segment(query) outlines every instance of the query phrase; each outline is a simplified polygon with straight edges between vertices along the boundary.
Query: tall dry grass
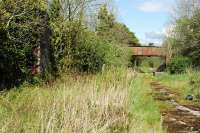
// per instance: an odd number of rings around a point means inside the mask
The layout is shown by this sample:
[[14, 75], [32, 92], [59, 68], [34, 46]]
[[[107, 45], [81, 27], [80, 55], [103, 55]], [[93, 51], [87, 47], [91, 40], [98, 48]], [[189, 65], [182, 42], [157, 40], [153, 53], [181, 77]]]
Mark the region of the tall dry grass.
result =
[[129, 125], [128, 110], [128, 91], [130, 76], [128, 80], [127, 72], [123, 69], [116, 70], [110, 70], [97, 75], [83, 76], [76, 76], [66, 75], [60, 80], [55, 84], [50, 86], [36, 87], [25, 87], [19, 90], [14, 90], [7, 93], [3, 93], [1, 96], [0, 105], [0, 132], [7, 133], [19, 133], [23, 132], [32, 133], [40, 132], [49, 133], [55, 133], [59, 132], [63, 133], [70, 132], [68, 133], [77, 132], [104, 132], [124, 132], [128, 131]]
[[[142, 79], [138, 82], [135, 78], [133, 72], [124, 68], [112, 68], [96, 75], [65, 75], [55, 83], [49, 85], [34, 87], [27, 86], [20, 89], [2, 93], [0, 96], [0, 132], [3, 133], [124, 133], [128, 132], [133, 133], [142, 133], [148, 131], [156, 131], [160, 132], [160, 117], [151, 98], [149, 104], [147, 104], [149, 100], [149, 97], [143, 101], [147, 92], [145, 87], [140, 87], [140, 83], [142, 85]], [[149, 105], [145, 109], [144, 105]], [[140, 89], [142, 90], [140, 94]]]

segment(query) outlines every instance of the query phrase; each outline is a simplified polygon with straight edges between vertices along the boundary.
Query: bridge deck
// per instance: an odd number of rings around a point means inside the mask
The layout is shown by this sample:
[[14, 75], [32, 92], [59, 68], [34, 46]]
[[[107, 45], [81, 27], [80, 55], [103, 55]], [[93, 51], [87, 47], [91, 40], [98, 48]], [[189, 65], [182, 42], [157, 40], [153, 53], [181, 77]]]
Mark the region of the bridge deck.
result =
[[161, 47], [130, 47], [130, 48], [133, 53], [133, 55], [138, 56], [164, 56], [165, 58], [166, 54], [165, 49]]

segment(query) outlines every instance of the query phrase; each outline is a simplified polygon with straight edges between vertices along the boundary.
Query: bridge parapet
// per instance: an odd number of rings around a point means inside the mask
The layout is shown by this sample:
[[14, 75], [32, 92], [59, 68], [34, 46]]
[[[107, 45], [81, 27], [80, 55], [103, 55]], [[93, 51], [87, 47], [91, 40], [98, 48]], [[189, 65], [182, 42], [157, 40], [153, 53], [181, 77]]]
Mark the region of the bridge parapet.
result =
[[166, 57], [166, 53], [165, 48], [159, 47], [130, 47], [131, 51], [132, 51], [134, 56], [155, 56]]

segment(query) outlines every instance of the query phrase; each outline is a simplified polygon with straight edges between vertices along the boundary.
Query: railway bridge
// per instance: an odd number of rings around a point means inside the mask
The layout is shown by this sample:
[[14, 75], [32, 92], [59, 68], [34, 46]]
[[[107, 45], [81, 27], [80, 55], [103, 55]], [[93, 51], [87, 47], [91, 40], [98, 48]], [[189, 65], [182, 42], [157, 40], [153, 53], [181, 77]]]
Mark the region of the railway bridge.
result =
[[145, 56], [149, 57], [153, 56], [162, 57], [166, 58], [167, 57], [167, 53], [165, 48], [161, 47], [147, 46], [141, 46], [139, 47], [129, 47], [132, 52], [133, 52], [133, 56]]
[[166, 67], [168, 61], [169, 63], [169, 59], [167, 55], [167, 51], [166, 48], [162, 47], [148, 46], [142, 46], [138, 47], [129, 47], [132, 52], [133, 56], [140, 57], [159, 57], [163, 59], [164, 60], [164, 64], [162, 64], [158, 67], [156, 71], [158, 71], [156, 72], [163, 71]]

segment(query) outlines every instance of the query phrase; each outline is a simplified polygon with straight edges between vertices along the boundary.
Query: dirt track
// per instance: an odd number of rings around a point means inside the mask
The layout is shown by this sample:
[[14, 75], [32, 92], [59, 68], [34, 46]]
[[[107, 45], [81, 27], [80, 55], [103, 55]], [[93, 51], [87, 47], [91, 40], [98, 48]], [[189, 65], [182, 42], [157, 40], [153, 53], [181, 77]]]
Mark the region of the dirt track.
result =
[[200, 133], [200, 107], [195, 106], [181, 105], [174, 100], [176, 95], [179, 95], [174, 92], [172, 92], [169, 88], [162, 85], [156, 82], [152, 82], [151, 85], [157, 95], [155, 95], [155, 99], [163, 102], [167, 102], [167, 103], [172, 105], [173, 108], [168, 111], [161, 112], [163, 117], [163, 125], [166, 129], [168, 133]]

